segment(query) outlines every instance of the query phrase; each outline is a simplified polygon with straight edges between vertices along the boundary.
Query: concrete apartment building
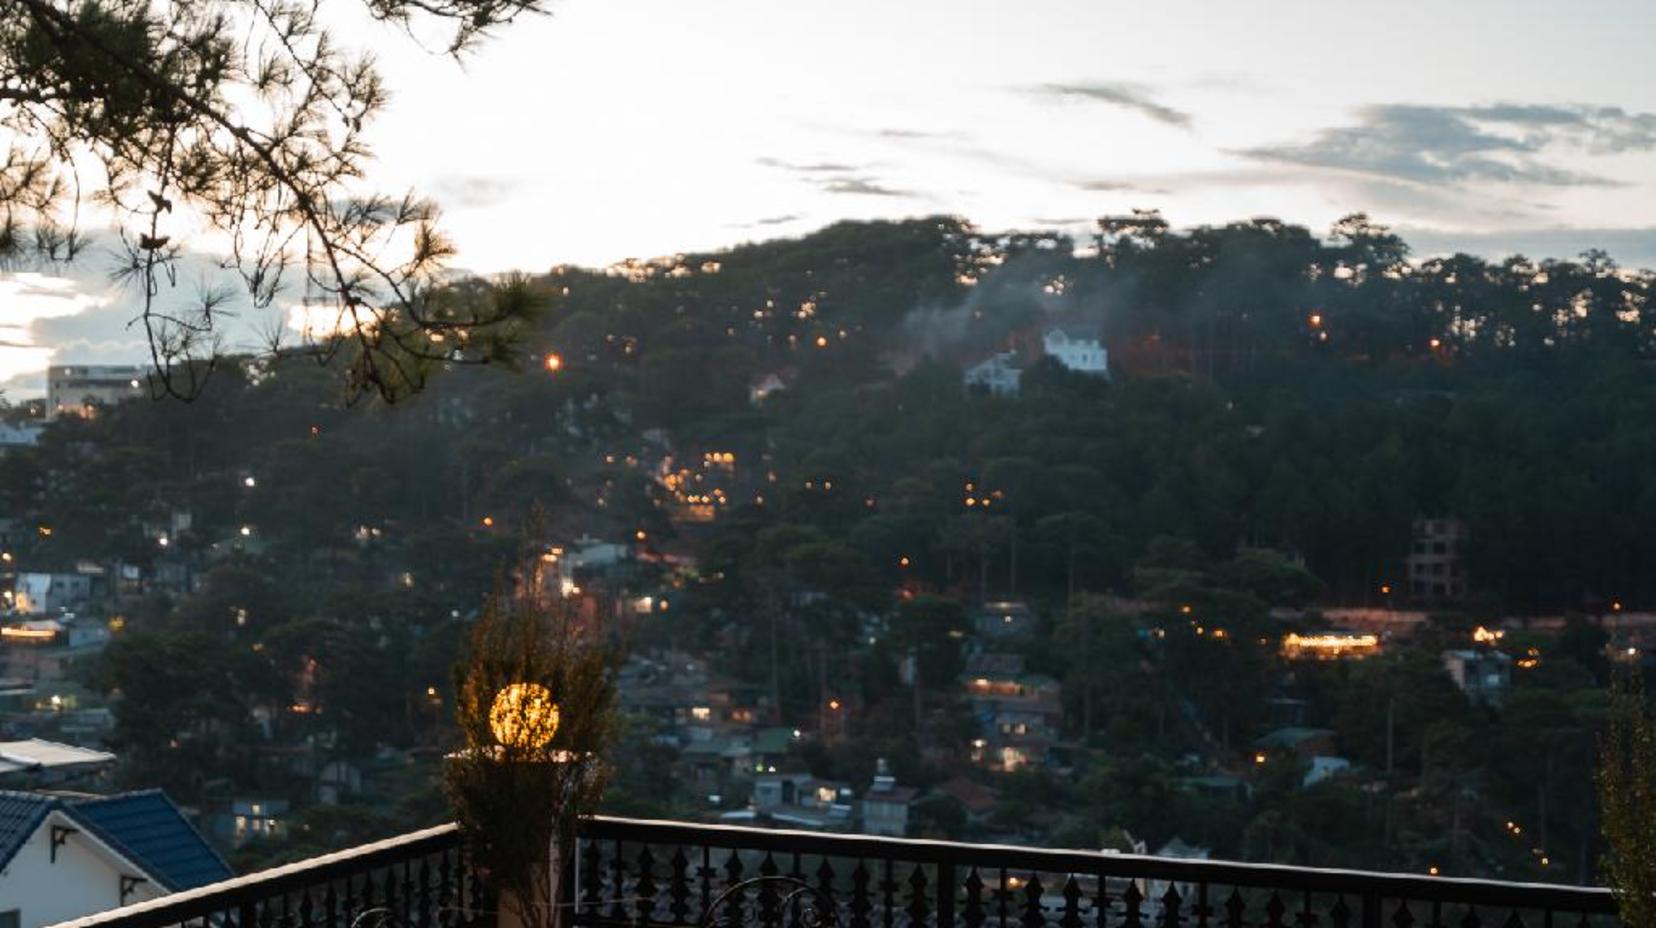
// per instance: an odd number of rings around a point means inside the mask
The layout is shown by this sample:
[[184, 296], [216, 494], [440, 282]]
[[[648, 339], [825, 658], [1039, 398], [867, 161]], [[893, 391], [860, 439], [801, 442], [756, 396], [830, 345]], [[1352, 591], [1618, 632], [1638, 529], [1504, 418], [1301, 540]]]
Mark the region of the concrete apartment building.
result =
[[48, 368], [46, 418], [50, 420], [65, 415], [93, 417], [99, 408], [147, 395], [147, 369], [141, 366], [127, 365], [55, 365]]

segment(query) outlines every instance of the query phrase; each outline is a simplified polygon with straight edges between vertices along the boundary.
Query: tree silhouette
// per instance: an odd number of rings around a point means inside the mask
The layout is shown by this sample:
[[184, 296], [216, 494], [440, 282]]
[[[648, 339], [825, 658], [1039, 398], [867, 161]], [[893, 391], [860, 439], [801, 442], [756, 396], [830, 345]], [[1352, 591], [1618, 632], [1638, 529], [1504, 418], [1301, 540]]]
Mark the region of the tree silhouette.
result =
[[[220, 349], [234, 289], [210, 286], [182, 301], [162, 294], [177, 286], [189, 231], [198, 227], [242, 278], [253, 304], [262, 307], [296, 287], [304, 290], [319, 331], [305, 347], [325, 360], [343, 355], [350, 389], [394, 399], [420, 386], [436, 363], [500, 361], [509, 355], [514, 323], [526, 317], [531, 300], [523, 287], [453, 289], [440, 286], [437, 273], [454, 249], [435, 227], [436, 207], [415, 195], [389, 196], [368, 191], [361, 183], [371, 161], [363, 131], [388, 98], [370, 55], [347, 50], [336, 37], [347, 4], [308, 0], [5, 0], [0, 3], [0, 125], [9, 137], [0, 168], [0, 259], [66, 261], [85, 248], [83, 206], [108, 214], [120, 230], [118, 275], [142, 288], [138, 321], [148, 337], [157, 391], [185, 397], [196, 396]], [[366, 13], [412, 32], [418, 26], [440, 29], [451, 56], [470, 50], [488, 30], [540, 9], [542, 0], [366, 0]]]

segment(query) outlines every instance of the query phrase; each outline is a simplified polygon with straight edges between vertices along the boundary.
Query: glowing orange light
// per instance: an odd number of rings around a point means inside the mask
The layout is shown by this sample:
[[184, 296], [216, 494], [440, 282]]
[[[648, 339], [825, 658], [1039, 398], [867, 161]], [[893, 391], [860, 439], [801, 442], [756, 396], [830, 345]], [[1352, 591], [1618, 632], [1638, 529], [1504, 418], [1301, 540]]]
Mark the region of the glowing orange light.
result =
[[817, 347], [824, 348], [828, 346], [828, 338], [820, 335], [815, 339]]
[[[1435, 350], [1440, 348], [1442, 344], [1441, 340], [1435, 337], [1430, 339], [1428, 343], [1430, 348]], [[1434, 872], [1435, 875], [1435, 868], [1433, 868]]]
[[500, 744], [513, 747], [537, 749], [545, 747], [554, 737], [559, 726], [561, 713], [559, 707], [546, 687], [532, 683], [514, 683], [499, 691], [492, 702], [489, 714], [489, 724], [491, 732]]
[[1429, 867], [1427, 871], [1429, 875], [1435, 876], [1439, 875], [1439, 868], [1435, 865]]
[[837, 699], [832, 699], [827, 703], [830, 710], [838, 711], [841, 707], [841, 702]]
[[1268, 756], [1263, 752], [1256, 752], [1254, 756], [1254, 761], [1256, 765], [1261, 765], [1267, 762]]
[[482, 525], [485, 527], [491, 527], [495, 524], [492, 516], [485, 516], [482, 520]]
[[909, 557], [905, 556], [899, 557], [899, 566], [905, 568], [909, 567], [911, 562]]
[[647, 540], [647, 533], [643, 530], [639, 530], [635, 532], [635, 539], [640, 542]]
[[1380, 592], [1384, 595], [1388, 595], [1392, 592], [1391, 588], [1389, 584], [1383, 584], [1380, 588]]
[[1621, 612], [1623, 607], [1622, 604], [1619, 600], [1617, 601], [1612, 601], [1611, 606], [1611, 610], [1614, 612]]
[[544, 365], [547, 371], [551, 373], [556, 373], [562, 369], [563, 365], [563, 361], [560, 355], [556, 353], [548, 353], [544, 360]]
[[56, 632], [48, 629], [34, 629], [23, 627], [7, 627], [0, 630], [0, 637], [12, 639], [35, 640], [48, 640], [56, 636]]
[[1314, 328], [1320, 327], [1323, 322], [1323, 316], [1319, 313], [1312, 313], [1309, 317], [1309, 324]]

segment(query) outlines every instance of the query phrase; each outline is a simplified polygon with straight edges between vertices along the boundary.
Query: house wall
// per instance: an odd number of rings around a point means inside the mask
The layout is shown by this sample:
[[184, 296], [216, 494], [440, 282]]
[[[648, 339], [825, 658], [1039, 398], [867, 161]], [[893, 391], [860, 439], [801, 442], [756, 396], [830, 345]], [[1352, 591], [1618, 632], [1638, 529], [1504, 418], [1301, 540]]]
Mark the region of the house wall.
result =
[[[135, 869], [118, 869], [115, 857], [82, 829], [69, 836], [52, 861], [50, 845], [52, 824], [79, 827], [56, 811], [45, 820], [0, 874], [0, 912], [20, 910], [20, 928], [37, 928], [119, 907], [120, 875], [139, 875]], [[142, 883], [128, 899], [128, 905], [166, 894], [162, 888], [148, 882]]]

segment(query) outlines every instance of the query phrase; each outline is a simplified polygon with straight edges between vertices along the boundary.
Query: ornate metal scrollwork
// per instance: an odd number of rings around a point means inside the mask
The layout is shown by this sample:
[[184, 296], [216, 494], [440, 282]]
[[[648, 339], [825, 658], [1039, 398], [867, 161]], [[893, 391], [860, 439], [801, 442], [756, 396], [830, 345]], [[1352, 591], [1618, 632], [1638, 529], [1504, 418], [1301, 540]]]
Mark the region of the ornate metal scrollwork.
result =
[[830, 892], [794, 877], [778, 875], [755, 877], [732, 884], [711, 901], [703, 912], [696, 928], [714, 928], [718, 911], [734, 898], [741, 899], [749, 889], [767, 886], [785, 886], [790, 888], [777, 903], [777, 912], [787, 912], [799, 905], [797, 925], [801, 928], [843, 928], [837, 906]]

